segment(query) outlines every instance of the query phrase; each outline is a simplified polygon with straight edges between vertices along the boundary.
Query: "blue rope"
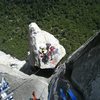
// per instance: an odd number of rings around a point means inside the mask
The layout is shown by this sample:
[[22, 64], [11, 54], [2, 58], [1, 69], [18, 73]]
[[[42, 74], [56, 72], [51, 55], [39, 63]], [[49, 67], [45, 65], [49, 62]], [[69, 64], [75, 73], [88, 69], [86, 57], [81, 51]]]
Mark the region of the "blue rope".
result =
[[67, 91], [72, 100], [77, 100], [76, 96], [74, 95], [71, 89], [67, 89], [69, 90]]
[[60, 94], [62, 98], [62, 100], [67, 100], [66, 95], [64, 93], [62, 88], [60, 88]]

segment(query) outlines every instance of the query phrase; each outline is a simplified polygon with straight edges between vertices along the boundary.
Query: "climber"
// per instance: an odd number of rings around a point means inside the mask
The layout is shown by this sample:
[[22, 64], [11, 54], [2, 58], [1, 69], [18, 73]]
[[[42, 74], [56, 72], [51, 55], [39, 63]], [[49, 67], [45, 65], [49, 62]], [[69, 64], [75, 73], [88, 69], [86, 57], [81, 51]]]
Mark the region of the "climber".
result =
[[49, 50], [50, 50], [48, 54], [48, 56], [51, 56], [51, 60], [53, 60], [53, 56], [55, 49], [55, 47], [54, 46], [50, 46]]
[[41, 99], [37, 99], [37, 98], [34, 91], [33, 92], [32, 94], [33, 96], [32, 100], [39, 100]]
[[33, 100], [37, 100], [36, 96], [34, 91], [33, 90], [32, 97], [33, 95]]
[[51, 45], [50, 43], [46, 43], [46, 47], [47, 51], [48, 51]]
[[39, 52], [42, 62], [44, 62], [45, 65], [47, 63], [49, 59], [47, 55], [47, 50], [45, 46], [46, 45], [41, 45], [40, 49], [39, 47]]

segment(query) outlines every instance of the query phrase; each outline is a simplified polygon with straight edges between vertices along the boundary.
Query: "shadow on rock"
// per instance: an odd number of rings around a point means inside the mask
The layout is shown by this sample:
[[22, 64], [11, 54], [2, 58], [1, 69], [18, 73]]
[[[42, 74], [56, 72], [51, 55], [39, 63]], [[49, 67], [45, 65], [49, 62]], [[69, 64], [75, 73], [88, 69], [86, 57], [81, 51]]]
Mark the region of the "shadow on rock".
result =
[[19, 70], [28, 75], [36, 74], [35, 75], [44, 77], [48, 78], [53, 74], [54, 70], [55, 69], [39, 69], [41, 68], [31, 66], [27, 63]]

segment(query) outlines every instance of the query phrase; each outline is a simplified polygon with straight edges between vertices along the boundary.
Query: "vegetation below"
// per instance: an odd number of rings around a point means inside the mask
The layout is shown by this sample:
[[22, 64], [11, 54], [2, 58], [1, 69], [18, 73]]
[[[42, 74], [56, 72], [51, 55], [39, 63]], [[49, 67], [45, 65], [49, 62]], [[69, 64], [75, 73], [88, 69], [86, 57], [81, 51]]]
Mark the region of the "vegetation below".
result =
[[79, 47], [82, 44], [91, 36], [96, 32], [100, 30], [100, 0], [0, 0], [0, 50], [5, 51], [3, 52], [9, 53], [18, 58], [21, 59], [21, 60], [26, 58], [27, 56], [27, 51], [29, 50], [28, 43], [28, 26], [30, 22], [36, 22], [42, 29], [51, 33], [57, 38], [59, 39], [61, 44], [66, 48], [66, 53], [67, 51], [66, 57]]

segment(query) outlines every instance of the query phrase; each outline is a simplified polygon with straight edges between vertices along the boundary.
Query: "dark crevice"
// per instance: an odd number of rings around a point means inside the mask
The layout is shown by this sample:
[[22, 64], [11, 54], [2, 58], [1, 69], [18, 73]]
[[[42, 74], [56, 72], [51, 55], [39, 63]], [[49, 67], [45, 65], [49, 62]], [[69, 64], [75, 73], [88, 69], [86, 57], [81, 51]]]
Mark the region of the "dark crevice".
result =
[[48, 78], [54, 73], [54, 69], [41, 69], [37, 67], [33, 67], [31, 66], [27, 63], [19, 70], [26, 74], [30, 75], [35, 74], [35, 75], [44, 77]]

